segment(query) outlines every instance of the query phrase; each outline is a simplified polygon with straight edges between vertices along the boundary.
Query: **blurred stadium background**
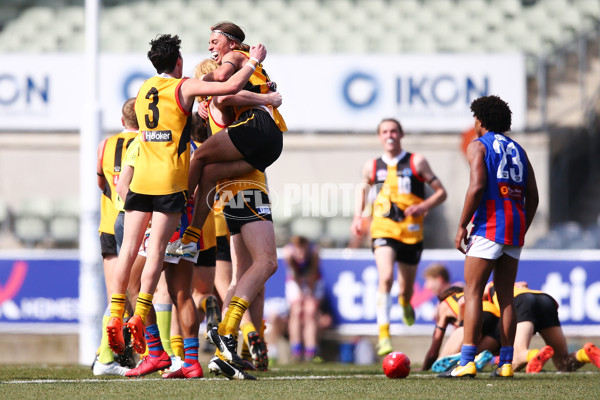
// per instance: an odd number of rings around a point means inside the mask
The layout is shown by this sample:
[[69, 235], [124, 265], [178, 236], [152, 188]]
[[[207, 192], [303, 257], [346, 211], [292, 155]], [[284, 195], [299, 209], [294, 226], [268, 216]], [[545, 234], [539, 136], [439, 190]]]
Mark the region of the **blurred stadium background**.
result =
[[[233, 20], [245, 30], [247, 43], [263, 42], [270, 53], [264, 65], [284, 96], [283, 114], [288, 120], [284, 154], [267, 174], [275, 195], [274, 218], [279, 246], [286, 243], [291, 233], [302, 234], [328, 248], [366, 247], [368, 240], [349, 243], [353, 198], [340, 187], [358, 183], [361, 164], [380, 153], [374, 128], [383, 117], [399, 117], [408, 134], [402, 142], [406, 149], [424, 154], [450, 193], [447, 202], [427, 218], [426, 249], [450, 249], [469, 174], [462, 150], [472, 124], [467, 101], [472, 94], [497, 94], [510, 99], [516, 124], [513, 133], [527, 150], [534, 165], [541, 193], [540, 211], [529, 236], [527, 249], [576, 250], [558, 258], [600, 248], [600, 162], [600, 0], [162, 0], [103, 0], [99, 20], [101, 63], [100, 83], [103, 101], [104, 135], [118, 132], [121, 103], [136, 91], [120, 82], [109, 95], [109, 76], [131, 74], [135, 66], [149, 70], [145, 56], [149, 40], [161, 33], [176, 33], [183, 39], [183, 53], [189, 74], [194, 64], [209, 56], [207, 46], [210, 26], [221, 20]], [[79, 173], [81, 108], [84, 97], [85, 8], [83, 0], [0, 0], [0, 247], [3, 260], [0, 278], [6, 282], [17, 260], [51, 254], [60, 261], [60, 250], [78, 249], [80, 234], [80, 177]], [[369, 99], [378, 94], [369, 82], [396, 83], [395, 104], [370, 103]], [[417, 82], [440, 82], [441, 92], [422, 99], [421, 109], [406, 107], [404, 95], [427, 97]], [[328, 93], [339, 88], [335, 78], [355, 72], [356, 85], [344, 87], [345, 93]], [[4, 307], [0, 326], [10, 333], [10, 312]], [[467, 93], [460, 88], [461, 104], [451, 91], [466, 81]], [[597, 252], [588, 251], [592, 258], [600, 269]], [[353, 103], [355, 108], [342, 108], [343, 101]], [[386, 84], [379, 91], [389, 96]], [[372, 75], [360, 75], [367, 67]]]

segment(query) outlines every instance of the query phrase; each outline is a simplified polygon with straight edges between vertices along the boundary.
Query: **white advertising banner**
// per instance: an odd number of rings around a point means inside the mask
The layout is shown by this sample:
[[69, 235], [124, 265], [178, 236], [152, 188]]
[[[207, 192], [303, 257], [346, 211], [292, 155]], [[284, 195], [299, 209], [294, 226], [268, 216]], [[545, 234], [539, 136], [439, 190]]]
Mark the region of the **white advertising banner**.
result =
[[[400, 120], [407, 131], [418, 132], [459, 132], [472, 127], [473, 121], [469, 106], [472, 100], [483, 95], [495, 94], [507, 101], [513, 113], [513, 132], [525, 129], [526, 105], [526, 78], [524, 56], [516, 54], [437, 54], [426, 55], [269, 55], [265, 63], [265, 68], [285, 99], [281, 111], [291, 131], [327, 131], [336, 132], [373, 131], [382, 118], [392, 117]], [[0, 59], [0, 130], [79, 130], [83, 99], [84, 59], [82, 55], [17, 55], [4, 54]], [[122, 55], [103, 54], [100, 59], [100, 86], [104, 128], [111, 130], [120, 130], [120, 107], [127, 98], [135, 95], [141, 82], [155, 73], [144, 53]], [[185, 55], [185, 73], [191, 75], [195, 64], [203, 59], [204, 55]]]

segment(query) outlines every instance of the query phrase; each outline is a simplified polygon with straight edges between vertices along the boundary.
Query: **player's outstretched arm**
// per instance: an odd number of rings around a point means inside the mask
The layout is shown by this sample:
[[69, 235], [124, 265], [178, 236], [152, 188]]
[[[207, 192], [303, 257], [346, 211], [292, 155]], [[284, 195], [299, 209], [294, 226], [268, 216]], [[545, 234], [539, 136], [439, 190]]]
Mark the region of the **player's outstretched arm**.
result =
[[196, 96], [213, 96], [234, 94], [240, 91], [254, 72], [257, 65], [265, 59], [266, 55], [266, 48], [261, 44], [251, 47], [250, 54], [250, 60], [237, 72], [231, 76], [231, 78], [224, 82], [208, 82], [197, 79], [186, 79], [181, 86], [181, 94], [184, 100], [184, 106], [190, 106]]
[[417, 173], [434, 191], [434, 193], [422, 202], [408, 207], [404, 210], [405, 216], [419, 216], [424, 214], [441, 204], [446, 200], [447, 196], [446, 190], [440, 180], [436, 177], [426, 159], [422, 155], [414, 154], [413, 159]]
[[272, 106], [276, 108], [282, 104], [282, 95], [278, 92], [271, 92], [264, 94], [256, 93], [245, 90], [242, 90], [234, 95], [219, 96], [212, 99], [216, 106], [222, 105], [227, 106], [257, 106], [259, 105]]

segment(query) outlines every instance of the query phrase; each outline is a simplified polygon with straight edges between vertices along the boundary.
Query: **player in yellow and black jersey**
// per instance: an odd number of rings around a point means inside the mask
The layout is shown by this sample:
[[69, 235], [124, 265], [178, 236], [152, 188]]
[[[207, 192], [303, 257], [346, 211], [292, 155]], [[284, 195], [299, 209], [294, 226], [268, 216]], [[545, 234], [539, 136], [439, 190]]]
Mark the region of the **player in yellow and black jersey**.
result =
[[[440, 358], [436, 363], [436, 368], [433, 372], [442, 372], [450, 368], [459, 361], [462, 341], [462, 324], [464, 309], [464, 288], [457, 286], [451, 286], [439, 296], [440, 302], [435, 319], [435, 327], [430, 347], [425, 357], [422, 370], [429, 370], [440, 354]], [[482, 336], [478, 350], [480, 352], [495, 348], [499, 338], [497, 329], [499, 313], [498, 309], [489, 301], [483, 301], [484, 312]], [[444, 335], [448, 325], [454, 325], [456, 329], [448, 340], [441, 351], [440, 350]], [[491, 358], [491, 353], [488, 352], [477, 357], [479, 362], [478, 368], [483, 368]]]
[[[266, 238], [273, 234], [267, 186], [264, 173], [255, 169], [241, 175], [218, 181], [219, 204], [231, 236], [232, 248], [237, 260], [231, 276], [236, 276], [235, 283], [253, 266], [253, 257], [249, 255], [254, 253], [256, 249], [248, 249], [253, 240], [244, 231], [255, 230]], [[237, 107], [245, 107], [249, 105], [277, 107], [281, 104], [281, 94], [274, 92], [260, 93], [244, 90], [233, 96], [219, 96], [209, 99], [206, 109], [207, 124], [213, 136], [234, 122], [235, 114], [231, 112]], [[246, 361], [256, 364], [256, 368], [266, 369], [268, 365], [267, 353], [263, 338], [257, 328], [262, 326], [264, 295], [262, 287], [258, 295], [252, 300], [248, 313], [244, 313], [240, 326], [244, 338], [242, 354]], [[218, 66], [214, 60], [206, 60], [199, 65], [198, 73], [209, 73]], [[209, 365], [209, 369], [216, 371], [223, 372], [219, 364], [228, 361], [215, 358]], [[228, 296], [223, 298], [225, 306], [230, 302], [232, 293], [236, 291], [235, 287], [229, 287]], [[225, 271], [218, 271], [219, 275], [227, 275]], [[220, 267], [232, 266], [222, 262]]]
[[[256, 67], [266, 56], [266, 49], [261, 45], [251, 48], [251, 61], [225, 82], [206, 82], [196, 79], [182, 79], [183, 61], [180, 51], [180, 40], [177, 36], [161, 35], [150, 42], [151, 46], [148, 56], [158, 74], [142, 84], [135, 105], [141, 137], [140, 150], [136, 160], [135, 171], [125, 203], [125, 221], [123, 245], [118, 258], [112, 286], [111, 309], [111, 318], [107, 327], [110, 347], [117, 353], [122, 353], [124, 345], [122, 330], [125, 293], [131, 268], [149, 221], [153, 220], [147, 251], [147, 257], [141, 280], [141, 288], [133, 315], [127, 323], [136, 351], [143, 352], [146, 344], [145, 329], [149, 341], [149, 354], [135, 370], [130, 371], [132, 375], [144, 375], [170, 366], [171, 361], [160, 345], [160, 337], [155, 325], [144, 328], [145, 321], [152, 308], [152, 300], [163, 266], [165, 251], [168, 241], [175, 229], [187, 200], [188, 178], [190, 153], [189, 116], [196, 96], [223, 95], [237, 93], [246, 84]], [[197, 362], [197, 328], [193, 335], [195, 342], [190, 344], [183, 368], [184, 377], [188, 368], [194, 369]], [[193, 305], [191, 295], [187, 300]]]
[[[529, 289], [526, 282], [517, 282], [514, 287], [514, 306], [517, 323], [514, 343], [513, 368], [516, 372], [524, 367], [527, 373], [539, 373], [545, 364], [551, 357], [557, 370], [564, 372], [574, 371], [587, 363], [592, 363], [600, 369], [600, 350], [592, 343], [586, 343], [584, 347], [573, 353], [569, 353], [565, 337], [558, 316], [558, 305], [554, 298], [542, 291]], [[495, 307], [499, 307], [498, 298], [493, 283], [488, 283], [485, 288], [484, 299], [492, 301]], [[541, 335], [547, 345], [540, 349], [529, 349], [531, 339], [537, 332]]]
[[[101, 216], [99, 230], [105, 280], [108, 299], [110, 300], [112, 275], [117, 260], [118, 246], [115, 236], [114, 224], [117, 218], [119, 204], [122, 200], [115, 190], [122, 170], [126, 149], [138, 134], [138, 125], [134, 107], [135, 98], [126, 100], [122, 108], [122, 117], [123, 131], [104, 140], [98, 146], [97, 178], [98, 184], [103, 193], [101, 199]], [[92, 368], [94, 375], [123, 375], [126, 369], [114, 362], [114, 355], [108, 344], [106, 329], [110, 315], [110, 310], [107, 306], [103, 319], [102, 340], [97, 357]]]
[[[410, 327], [414, 322], [414, 311], [411, 305], [414, 281], [423, 246], [423, 221], [426, 213], [443, 202], [446, 197], [446, 192], [442, 184], [432, 171], [427, 161], [423, 156], [406, 152], [402, 147], [400, 140], [405, 135], [400, 124], [396, 119], [384, 119], [377, 128], [378, 136], [385, 152], [379, 159], [366, 161], [362, 173], [362, 192], [356, 209], [352, 227], [353, 233], [358, 236], [362, 235], [363, 214], [367, 206], [366, 200], [370, 189], [376, 194], [373, 206], [371, 229], [372, 246], [379, 275], [379, 281], [377, 297], [377, 321], [379, 329], [378, 355], [385, 355], [393, 351], [389, 331], [391, 303], [390, 291], [392, 286], [394, 263], [398, 263], [399, 302], [403, 310], [403, 322]], [[431, 196], [425, 198], [425, 183], [435, 191]]]

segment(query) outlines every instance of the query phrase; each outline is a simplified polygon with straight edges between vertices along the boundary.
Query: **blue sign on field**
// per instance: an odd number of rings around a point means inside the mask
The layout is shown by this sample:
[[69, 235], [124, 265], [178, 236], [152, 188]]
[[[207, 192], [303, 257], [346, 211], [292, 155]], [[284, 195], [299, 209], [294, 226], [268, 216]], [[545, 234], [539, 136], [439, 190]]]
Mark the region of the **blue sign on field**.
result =
[[[38, 324], [73, 324], [78, 322], [79, 308], [79, 262], [76, 251], [62, 258], [27, 257], [25, 252], [17, 256], [0, 257], [0, 323], [4, 327], [19, 323]], [[563, 325], [598, 325], [600, 331], [600, 252], [546, 252], [540, 254], [533, 252], [524, 252], [519, 268], [517, 280], [528, 282], [530, 288], [545, 291], [554, 297], [559, 305], [559, 316]], [[378, 278], [377, 270], [371, 253], [367, 251], [322, 251], [321, 270], [325, 286], [326, 297], [336, 325], [373, 324], [376, 320], [376, 297]], [[425, 251], [417, 275], [412, 302], [416, 312], [416, 324], [431, 324], [437, 299], [423, 287], [423, 270], [431, 263], [442, 263], [448, 267], [453, 282], [463, 281], [463, 260], [458, 251]], [[286, 264], [280, 258], [280, 267], [266, 284], [266, 302], [285, 300]], [[392, 323], [401, 323], [401, 309], [394, 300], [392, 308]], [[397, 282], [393, 283], [392, 295], [397, 296]]]

